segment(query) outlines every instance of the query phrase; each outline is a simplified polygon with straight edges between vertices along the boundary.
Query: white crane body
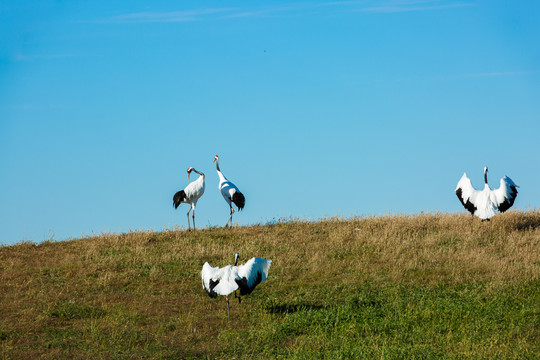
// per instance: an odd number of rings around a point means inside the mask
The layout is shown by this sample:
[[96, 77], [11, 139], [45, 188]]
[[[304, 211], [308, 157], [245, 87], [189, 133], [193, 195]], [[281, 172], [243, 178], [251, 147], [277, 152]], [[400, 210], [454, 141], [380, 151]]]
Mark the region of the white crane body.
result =
[[188, 204], [196, 203], [199, 199], [204, 193], [205, 189], [205, 181], [204, 176], [205, 175], [201, 176], [196, 180], [190, 183], [184, 190], [186, 197], [182, 202], [185, 203], [190, 203]]
[[236, 185], [227, 179], [220, 170], [219, 165], [219, 158], [216, 154], [213, 161], [216, 162], [216, 169], [219, 179], [218, 187], [224, 199], [229, 206], [230, 210], [230, 216], [225, 226], [227, 226], [230, 220], [232, 227], [232, 218], [234, 211], [232, 205], [233, 203], [237, 206], [238, 210], [242, 210], [245, 205], [245, 198]]
[[191, 167], [187, 169], [188, 175], [188, 182], [192, 170], [200, 175], [198, 179], [190, 183], [186, 186], [184, 190], [178, 191], [173, 197], [173, 205], [176, 209], [182, 203], [186, 203], [191, 205], [187, 213], [188, 223], [188, 230], [190, 227], [189, 214], [192, 210], [193, 226], [195, 230], [195, 211], [196, 205], [198, 201], [204, 193], [205, 189], [205, 177], [204, 173], [198, 171]]
[[220, 191], [223, 197], [230, 207], [232, 204], [232, 200], [235, 194], [240, 192], [236, 186], [231, 182], [227, 180], [225, 176], [219, 171], [218, 170], [218, 175], [220, 179], [218, 186], [218, 188]]

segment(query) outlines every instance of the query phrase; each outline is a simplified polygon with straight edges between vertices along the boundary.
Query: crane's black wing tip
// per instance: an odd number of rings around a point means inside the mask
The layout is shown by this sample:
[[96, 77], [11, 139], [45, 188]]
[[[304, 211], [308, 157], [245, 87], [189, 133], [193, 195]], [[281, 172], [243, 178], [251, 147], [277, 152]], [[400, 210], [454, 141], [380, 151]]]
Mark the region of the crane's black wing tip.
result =
[[474, 213], [477, 209], [470, 201], [468, 198], [466, 202], [465, 202], [462, 196], [462, 190], [463, 189], [459, 188], [456, 190], [456, 194], [458, 198], [462, 204], [465, 208], [467, 210], [472, 214], [474, 214]]
[[512, 185], [510, 185], [510, 192], [509, 197], [505, 198], [505, 202], [504, 200], [498, 207], [498, 209], [501, 213], [507, 211], [514, 203], [518, 193], [516, 186]]
[[175, 194], [173, 197], [173, 205], [175, 209], [178, 208], [178, 207], [181, 203], [183, 201], [186, 199], [186, 195], [184, 191], [185, 190], [181, 190], [176, 193]]
[[249, 286], [248, 281], [246, 277], [244, 277], [241, 279], [235, 279], [235, 281], [239, 287], [240, 293], [240, 295], [247, 295], [251, 293], [258, 284], [262, 282], [262, 273], [259, 271], [251, 287]]
[[214, 291], [214, 288], [219, 284], [219, 280], [214, 281], [210, 279], [210, 287], [209, 289], [205, 287], [204, 288], [208, 294], [210, 298], [216, 298], [218, 294]]

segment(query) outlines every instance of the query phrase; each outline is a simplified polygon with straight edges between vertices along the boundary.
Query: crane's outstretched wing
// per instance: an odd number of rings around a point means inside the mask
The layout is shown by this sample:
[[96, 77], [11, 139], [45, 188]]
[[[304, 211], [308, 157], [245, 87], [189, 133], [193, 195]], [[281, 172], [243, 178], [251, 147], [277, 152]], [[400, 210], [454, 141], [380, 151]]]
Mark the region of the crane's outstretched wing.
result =
[[240, 289], [240, 294], [245, 295], [250, 294], [253, 290], [259, 283], [264, 282], [267, 278], [269, 269], [271, 265], [271, 260], [255, 257], [251, 259], [245, 264], [238, 266], [238, 275], [236, 280], [236, 283]]
[[505, 176], [500, 180], [500, 187], [494, 190], [493, 192], [495, 196], [496, 203], [495, 204], [500, 212], [504, 212], [510, 208], [513, 205], [518, 193], [517, 188], [518, 187], [509, 177]]
[[218, 294], [215, 290], [216, 286], [219, 284], [221, 276], [220, 273], [220, 269], [217, 267], [212, 267], [207, 261], [203, 266], [201, 273], [203, 287], [211, 298], [216, 298]]
[[212, 290], [218, 294], [226, 296], [239, 288], [235, 281], [237, 279], [238, 275], [237, 276], [238, 268], [232, 265], [228, 265], [218, 270], [217, 278], [218, 276], [218, 282]]
[[474, 189], [470, 180], [464, 172], [462, 177], [458, 183], [455, 191], [458, 198], [465, 208], [467, 210], [473, 215], [477, 209], [475, 202], [477, 196], [480, 191]]

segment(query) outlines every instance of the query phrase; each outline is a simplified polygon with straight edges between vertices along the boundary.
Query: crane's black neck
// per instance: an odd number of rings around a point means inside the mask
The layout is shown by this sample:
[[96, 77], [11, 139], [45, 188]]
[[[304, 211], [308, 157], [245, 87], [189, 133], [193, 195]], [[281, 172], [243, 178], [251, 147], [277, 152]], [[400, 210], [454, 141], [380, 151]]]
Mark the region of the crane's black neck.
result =
[[485, 170], [484, 175], [485, 184], [488, 184], [487, 175], [487, 170], [486, 172]]
[[204, 173], [200, 172], [193, 168], [192, 171], [198, 174], [199, 174], [199, 175], [204, 177], [205, 176]]
[[221, 172], [219, 166], [219, 158], [216, 158], [216, 170], [220, 172]]

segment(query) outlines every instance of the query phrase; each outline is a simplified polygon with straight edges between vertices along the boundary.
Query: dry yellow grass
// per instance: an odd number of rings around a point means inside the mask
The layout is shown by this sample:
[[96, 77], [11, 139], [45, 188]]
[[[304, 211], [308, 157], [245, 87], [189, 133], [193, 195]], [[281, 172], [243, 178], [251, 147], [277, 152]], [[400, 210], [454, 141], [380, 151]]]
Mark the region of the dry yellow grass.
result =
[[[3, 358], [114, 358], [211, 356], [222, 357], [238, 356], [235, 350], [217, 340], [230, 339], [234, 333], [251, 330], [261, 322], [269, 328], [284, 320], [268, 310], [271, 302], [273, 309], [297, 304], [321, 308], [351, 297], [365, 284], [406, 285], [425, 287], [446, 286], [452, 289], [468, 284], [480, 284], [489, 292], [512, 285], [533, 282], [533, 290], [537, 288], [540, 271], [540, 211], [511, 211], [495, 217], [488, 224], [464, 214], [428, 214], [341, 219], [331, 218], [316, 222], [300, 221], [284, 221], [271, 224], [230, 229], [212, 228], [196, 231], [136, 232], [118, 235], [108, 234], [63, 242], [25, 243], [0, 248], [0, 353]], [[227, 322], [224, 302], [210, 299], [202, 289], [199, 273], [205, 260], [215, 266], [223, 266], [232, 262], [235, 251], [245, 259], [255, 256], [273, 259], [268, 281], [260, 286], [240, 305], [232, 304], [233, 321]], [[301, 335], [277, 343], [291, 354], [301, 357], [302, 351], [328, 340]], [[485, 344], [469, 344], [481, 347], [480, 354], [493, 355]], [[524, 349], [530, 349], [531, 334], [527, 332]], [[466, 351], [453, 344], [457, 356], [464, 356]], [[539, 330], [537, 322], [530, 331], [534, 334]]]

